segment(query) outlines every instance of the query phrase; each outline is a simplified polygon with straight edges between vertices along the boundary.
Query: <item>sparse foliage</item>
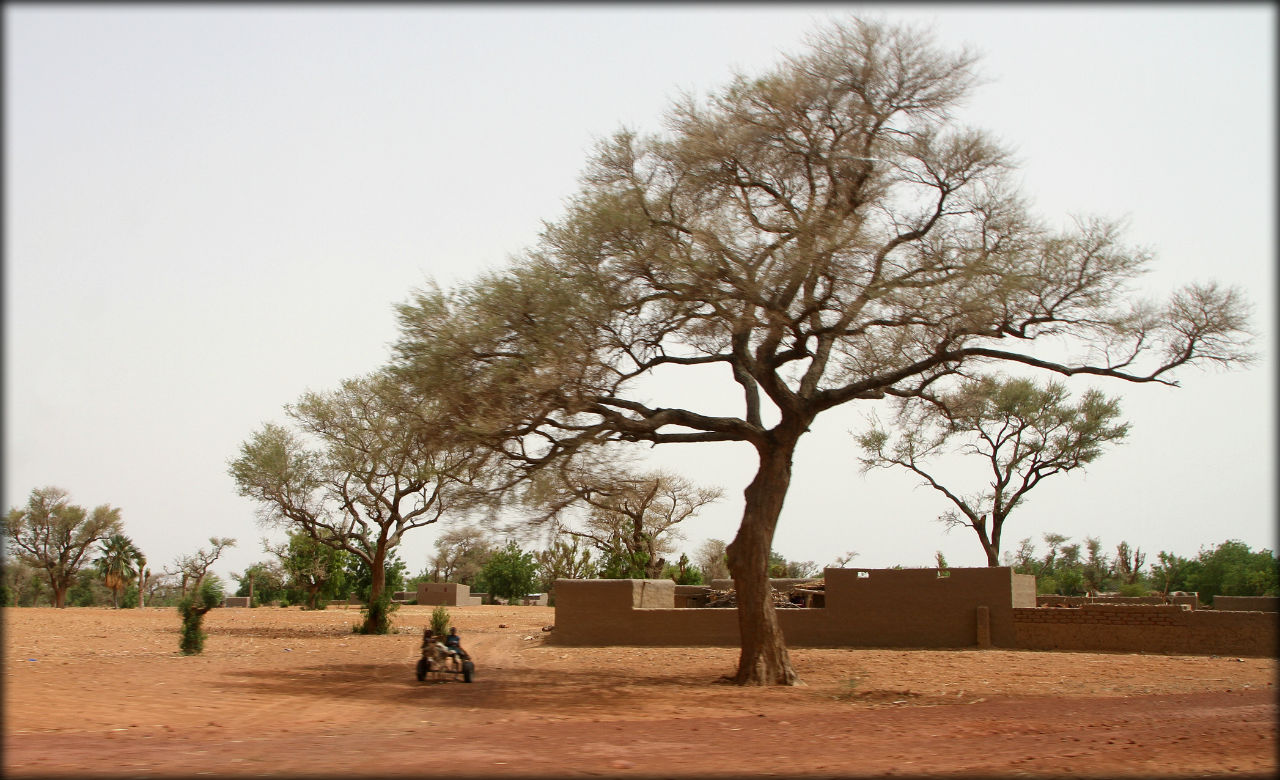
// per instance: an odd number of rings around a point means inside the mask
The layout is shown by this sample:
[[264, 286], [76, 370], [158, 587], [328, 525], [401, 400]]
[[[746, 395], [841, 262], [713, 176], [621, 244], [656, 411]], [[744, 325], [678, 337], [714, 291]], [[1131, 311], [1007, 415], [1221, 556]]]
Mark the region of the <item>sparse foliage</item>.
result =
[[181, 592], [184, 599], [187, 594], [189, 588], [198, 592], [211, 567], [220, 557], [225, 548], [235, 546], [237, 540], [227, 537], [209, 537], [210, 546], [208, 550], [201, 548], [194, 553], [181, 556], [175, 561], [176, 573], [181, 579]]
[[470, 525], [463, 525], [449, 528], [443, 531], [434, 543], [436, 552], [431, 561], [433, 581], [472, 585], [488, 559], [496, 550], [498, 546], [481, 527]]
[[[972, 528], [981, 544], [990, 567], [999, 565], [1003, 528], [1011, 513], [1044, 478], [1084, 467], [1098, 458], [1106, 446], [1126, 437], [1129, 425], [1116, 421], [1120, 413], [1118, 401], [1091, 389], [1074, 405], [1064, 384], [1056, 381], [1042, 385], [1025, 378], [983, 377], [962, 382], [955, 391], [902, 399], [897, 406], [896, 436], [877, 421], [857, 438], [864, 472], [876, 468], [902, 468], [923, 478], [923, 483], [942, 494], [954, 506], [938, 518], [948, 527]], [[928, 461], [948, 453], [977, 457], [990, 477], [984, 490], [965, 493]]]
[[[536, 481], [526, 492], [526, 501], [542, 510], [539, 521], [556, 520], [556, 532], [587, 541], [601, 553], [601, 569], [611, 572], [602, 576], [614, 578], [659, 578], [680, 536], [678, 525], [721, 497], [720, 489], [700, 487], [680, 476], [664, 471], [639, 474], [598, 464], [589, 469], [564, 464], [561, 468], [545, 473], [546, 479]], [[571, 516], [575, 508], [585, 509], [586, 517], [577, 523]]]
[[854, 558], [855, 558], [860, 554], [855, 551], [849, 551], [844, 554], [837, 556], [835, 560], [829, 565], [829, 568], [847, 568]]
[[588, 579], [596, 576], [598, 570], [591, 558], [591, 549], [580, 546], [580, 539], [573, 538], [568, 541], [557, 539], [546, 549], [534, 554], [538, 564], [538, 576], [544, 591], [552, 594], [555, 581], [559, 579]]
[[1133, 584], [1137, 582], [1145, 562], [1145, 556], [1138, 547], [1131, 550], [1127, 542], [1122, 541], [1117, 547], [1117, 551], [1114, 563], [1116, 574], [1125, 584]]
[[717, 580], [729, 579], [730, 575], [727, 560], [726, 543], [719, 539], [707, 539], [698, 549], [695, 555], [695, 562], [702, 574], [703, 580], [708, 583]]

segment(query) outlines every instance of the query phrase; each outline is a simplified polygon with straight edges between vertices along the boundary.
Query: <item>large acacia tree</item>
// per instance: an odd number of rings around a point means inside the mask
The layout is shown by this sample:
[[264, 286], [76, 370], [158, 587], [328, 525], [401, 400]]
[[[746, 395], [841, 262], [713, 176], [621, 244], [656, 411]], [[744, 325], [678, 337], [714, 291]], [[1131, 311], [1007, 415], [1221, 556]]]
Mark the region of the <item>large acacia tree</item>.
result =
[[[757, 473], [745, 488], [743, 518], [727, 555], [738, 592], [741, 651], [735, 680], [746, 685], [796, 682], [770, 598], [767, 573], [772, 540], [790, 483], [795, 446], [823, 412], [849, 402], [925, 393], [985, 364], [1013, 363], [1050, 372], [1172, 384], [1176, 367], [1240, 361], [1247, 317], [1240, 293], [1211, 284], [1186, 287], [1162, 304], [1138, 303], [1130, 286], [1149, 256], [1122, 244], [1117, 226], [1099, 218], [1054, 231], [1032, 216], [1012, 187], [1008, 154], [984, 132], [959, 125], [950, 112], [975, 84], [973, 56], [945, 51], [917, 31], [854, 20], [817, 33], [806, 50], [760, 76], [739, 76], [707, 99], [683, 98], [667, 113], [665, 135], [645, 136], [624, 130], [599, 145], [563, 218], [547, 227], [539, 243], [507, 267], [452, 291], [424, 288], [402, 307], [396, 366], [424, 398], [445, 399], [459, 434], [495, 441], [514, 466], [531, 471], [604, 442], [743, 442], [758, 455]], [[733, 390], [721, 408], [709, 409], [701, 386], [697, 406], [678, 400], [681, 388], [716, 382]], [[648, 400], [664, 378], [673, 403]]]
[[466, 447], [446, 446], [420, 405], [409, 403], [395, 382], [382, 373], [344, 381], [340, 389], [331, 393], [305, 393], [297, 404], [285, 407], [294, 427], [266, 424], [241, 446], [240, 456], [228, 468], [241, 494], [259, 503], [263, 520], [306, 535], [314, 542], [346, 551], [365, 563], [371, 574], [370, 607], [362, 630], [367, 633], [385, 633], [388, 627], [384, 594], [387, 556], [407, 532], [436, 522], [447, 513], [461, 510], [466, 489], [480, 460]]
[[[916, 474], [954, 506], [938, 518], [948, 527], [966, 527], [974, 530], [990, 566], [1000, 566], [1000, 550], [1005, 523], [1015, 508], [1026, 501], [1028, 493], [1045, 478], [1085, 467], [1097, 459], [1108, 445], [1124, 439], [1130, 426], [1120, 421], [1119, 402], [1095, 389], [1088, 390], [1073, 404], [1065, 384], [1056, 380], [1042, 385], [1026, 378], [981, 377], [961, 382], [953, 391], [899, 400], [894, 428], [896, 435], [878, 422], [858, 436], [864, 471], [876, 468], [900, 468]], [[930, 460], [951, 451], [982, 461], [988, 480], [983, 490], [967, 493], [945, 478]]]
[[8, 543], [17, 560], [34, 568], [43, 570], [51, 588], [53, 607], [65, 608], [67, 592], [74, 583], [82, 567], [89, 562], [93, 545], [121, 532], [121, 510], [104, 504], [89, 511], [70, 503], [68, 493], [57, 486], [33, 489], [25, 507], [12, 508], [6, 518], [5, 529]]

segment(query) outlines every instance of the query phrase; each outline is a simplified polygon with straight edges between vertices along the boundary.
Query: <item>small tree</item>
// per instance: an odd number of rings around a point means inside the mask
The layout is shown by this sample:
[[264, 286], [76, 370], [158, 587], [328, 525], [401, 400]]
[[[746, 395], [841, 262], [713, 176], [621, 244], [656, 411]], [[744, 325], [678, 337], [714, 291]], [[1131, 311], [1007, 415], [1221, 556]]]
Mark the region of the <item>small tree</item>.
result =
[[198, 590], [207, 576], [211, 567], [218, 559], [225, 548], [235, 546], [236, 540], [232, 538], [209, 537], [209, 541], [211, 546], [209, 550], [202, 548], [191, 554], [178, 557], [174, 563], [178, 571], [174, 573], [181, 576], [181, 593], [184, 599], [189, 589]]
[[1085, 537], [1087, 556], [1082, 568], [1083, 579], [1088, 594], [1095, 594], [1105, 589], [1108, 578], [1111, 572], [1111, 564], [1101, 549], [1101, 540], [1096, 537]]
[[475, 471], [487, 455], [447, 441], [439, 435], [440, 425], [428, 417], [430, 406], [405, 397], [399, 384], [383, 372], [348, 380], [335, 393], [307, 393], [285, 410], [295, 423], [291, 428], [269, 423], [241, 445], [240, 456], [228, 467], [240, 494], [259, 503], [262, 521], [305, 533], [315, 541], [348, 552], [369, 567], [371, 586], [365, 632], [381, 634], [389, 631], [383, 606], [391, 601], [383, 598], [387, 557], [408, 531], [435, 523], [448, 512], [465, 512]]
[[[666, 564], [665, 556], [674, 551], [674, 541], [681, 537], [677, 525], [696, 515], [700, 509], [720, 498], [723, 492], [716, 488], [699, 487], [683, 477], [667, 472], [634, 473], [614, 465], [597, 463], [588, 468], [565, 465], [532, 484], [526, 494], [526, 502], [543, 510], [535, 521], [557, 520], [556, 532], [589, 541], [600, 552], [604, 561], [600, 567], [615, 573], [618, 577], [659, 578]], [[585, 508], [587, 517], [576, 523], [571, 517], [573, 508]]]
[[1145, 556], [1139, 548], [1131, 549], [1127, 542], [1123, 541], [1118, 545], [1114, 564], [1116, 576], [1120, 579], [1123, 584], [1131, 585], [1136, 584], [1141, 575], [1145, 560]]
[[30, 566], [44, 571], [52, 593], [54, 607], [65, 608], [67, 592], [75, 584], [77, 575], [88, 560], [88, 554], [94, 544], [121, 531], [120, 509], [104, 504], [89, 512], [78, 506], [70, 504], [67, 492], [57, 487], [46, 487], [32, 490], [25, 508], [12, 508], [6, 518], [5, 533], [17, 560]]
[[[1071, 404], [1065, 384], [1056, 381], [1041, 385], [1023, 378], [984, 377], [965, 381], [953, 392], [902, 399], [897, 406], [897, 439], [877, 422], [856, 439], [864, 454], [861, 460], [864, 472], [877, 468], [899, 467], [922, 477], [926, 485], [941, 493], [955, 507], [938, 517], [948, 528], [967, 527], [976, 532], [990, 566], [998, 566], [1004, 525], [1011, 513], [1044, 478], [1084, 467], [1099, 457], [1106, 446], [1126, 437], [1129, 425], [1117, 422], [1120, 412], [1118, 401], [1090, 389], [1077, 404]], [[944, 484], [928, 460], [949, 451], [978, 457], [991, 479], [985, 490], [966, 494]]]
[[598, 569], [591, 558], [591, 550], [580, 546], [579, 539], [573, 538], [568, 543], [563, 540], [554, 540], [550, 547], [535, 554], [538, 565], [538, 577], [543, 590], [552, 594], [555, 581], [559, 579], [585, 579], [595, 577]]
[[848, 568], [853, 559], [857, 557], [859, 553], [855, 551], [848, 551], [841, 555], [837, 556], [835, 560], [827, 568]]
[[431, 561], [433, 582], [451, 582], [472, 585], [497, 546], [484, 529], [474, 525], [463, 525], [445, 529], [434, 543], [436, 552]]
[[451, 622], [451, 618], [447, 608], [441, 605], [434, 608], [431, 615], [430, 622], [431, 629], [436, 636], [443, 636], [448, 632]]
[[675, 564], [668, 564], [664, 569], [661, 576], [665, 579], [672, 579], [677, 585], [703, 585], [702, 572], [696, 567], [692, 565], [687, 555], [683, 553]]
[[236, 596], [249, 597], [251, 607], [270, 602], [284, 596], [286, 587], [286, 572], [278, 561], [261, 561], [250, 565], [242, 573], [232, 574], [232, 579], [237, 582]]
[[701, 572], [704, 582], [710, 583], [714, 580], [730, 579], [726, 550], [727, 546], [723, 540], [717, 539], [707, 539], [698, 549], [695, 554], [695, 563]]
[[182, 617], [182, 627], [179, 646], [184, 656], [202, 653], [204, 641], [207, 637], [202, 628], [202, 623], [205, 613], [221, 605], [223, 598], [222, 586], [216, 575], [207, 575], [195, 586], [191, 595], [183, 597], [176, 608]]
[[1167, 599], [1171, 591], [1191, 589], [1185, 582], [1186, 576], [1194, 567], [1195, 562], [1183, 557], [1161, 550], [1157, 555], [1157, 563], [1151, 567], [1151, 574], [1153, 582], [1161, 590], [1161, 595]]
[[273, 546], [264, 541], [264, 548], [279, 558], [290, 585], [295, 591], [290, 597], [291, 601], [305, 601], [305, 608], [313, 610], [321, 607], [321, 599], [328, 600], [340, 594], [345, 596], [350, 589], [345, 571], [351, 564], [352, 558], [347, 551], [316, 541], [302, 531], [290, 532], [287, 543]]
[[532, 554], [521, 549], [515, 542], [511, 541], [503, 548], [494, 553], [484, 567], [480, 575], [486, 591], [494, 596], [513, 601], [526, 595], [533, 591], [538, 569], [537, 561]]
[[813, 561], [789, 561], [782, 554], [771, 550], [769, 560], [769, 574], [770, 578], [803, 579], [813, 577], [819, 572], [818, 568]]

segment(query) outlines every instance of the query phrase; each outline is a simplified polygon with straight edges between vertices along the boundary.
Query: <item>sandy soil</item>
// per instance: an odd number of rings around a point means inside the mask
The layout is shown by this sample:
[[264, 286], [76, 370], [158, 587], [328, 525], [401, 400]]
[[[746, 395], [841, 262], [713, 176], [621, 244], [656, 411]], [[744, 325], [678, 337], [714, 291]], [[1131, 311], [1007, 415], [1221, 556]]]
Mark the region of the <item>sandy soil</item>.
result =
[[555, 645], [551, 608], [484, 606], [450, 610], [477, 667], [476, 682], [415, 680], [414, 667], [430, 607], [403, 607], [395, 615], [399, 633], [375, 638], [351, 634], [358, 610], [218, 609], [207, 615], [205, 653], [187, 658], [177, 652], [179, 617], [174, 609], [4, 609], [3, 774], [7, 777], [379, 776], [517, 777], [966, 776], [1273, 776], [1277, 769], [1276, 659], [974, 650], [792, 650], [803, 687], [746, 689], [717, 682], [735, 667], [736, 649], [570, 648]]

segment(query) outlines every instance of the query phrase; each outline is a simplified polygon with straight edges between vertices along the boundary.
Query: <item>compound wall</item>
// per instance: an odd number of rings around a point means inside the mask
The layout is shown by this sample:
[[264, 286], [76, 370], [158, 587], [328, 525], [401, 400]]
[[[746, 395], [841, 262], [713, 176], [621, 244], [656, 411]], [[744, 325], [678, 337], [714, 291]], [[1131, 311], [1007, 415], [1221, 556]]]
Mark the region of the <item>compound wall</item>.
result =
[[1270, 596], [1249, 597], [1235, 596], [1225, 596], [1219, 595], [1213, 599], [1213, 608], [1220, 611], [1244, 611], [1277, 612], [1280, 605], [1280, 597]]
[[1219, 654], [1275, 657], [1280, 646], [1277, 620], [1273, 613], [1192, 609], [1185, 605], [1137, 606], [1086, 604], [1078, 608], [1013, 609], [1016, 646], [1039, 650], [1133, 651], [1187, 654]]
[[[1280, 651], [1276, 613], [1193, 609], [1191, 604], [1159, 605], [1084, 604], [1078, 607], [1036, 607], [1035, 577], [1017, 574], [1006, 566], [941, 571], [929, 569], [884, 570], [828, 569], [825, 573], [825, 609], [777, 609], [777, 617], [789, 647], [989, 647], [1058, 650], [1224, 654], [1275, 657]], [[569, 645], [702, 646], [734, 646], [740, 643], [736, 609], [675, 607], [697, 601], [691, 590], [667, 580], [557, 580], [555, 642]]]
[[[1013, 573], [1008, 567], [951, 569], [944, 574], [932, 569], [888, 570], [830, 569], [825, 572], [825, 608], [816, 609], [778, 609], [778, 619], [789, 646], [961, 647], [982, 644], [1011, 647], [1015, 640], [1012, 617], [1013, 606], [1034, 606], [1034, 578]], [[669, 580], [557, 580], [556, 642], [575, 645], [733, 646], [740, 643], [736, 609], [676, 609], [676, 585]]]

